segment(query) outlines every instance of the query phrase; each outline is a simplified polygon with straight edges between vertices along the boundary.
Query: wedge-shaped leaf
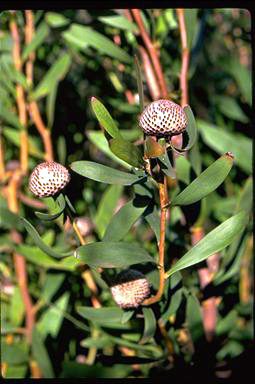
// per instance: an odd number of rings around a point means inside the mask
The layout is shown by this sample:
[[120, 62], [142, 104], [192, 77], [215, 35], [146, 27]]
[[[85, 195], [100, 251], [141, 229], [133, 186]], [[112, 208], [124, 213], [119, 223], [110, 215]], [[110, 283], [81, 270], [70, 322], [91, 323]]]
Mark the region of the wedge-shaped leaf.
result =
[[106, 229], [113, 215], [115, 210], [122, 191], [123, 190], [123, 186], [119, 185], [110, 185], [105, 191], [101, 199], [96, 213], [95, 222], [98, 233], [101, 239], [103, 237]]
[[10, 109], [5, 108], [1, 102], [0, 107], [0, 118], [5, 122], [6, 122], [19, 129], [22, 129], [23, 127], [21, 123], [20, 123], [17, 115], [9, 110]]
[[113, 217], [106, 230], [103, 240], [106, 241], [120, 241], [128, 232], [132, 226], [138, 219], [143, 213], [147, 206], [137, 207], [134, 204], [134, 200], [131, 200], [116, 213]]
[[155, 345], [147, 344], [149, 345], [142, 345], [138, 343], [132, 342], [121, 337], [113, 336], [111, 334], [110, 338], [113, 342], [119, 345], [125, 346], [132, 349], [140, 351], [147, 354], [152, 355], [156, 358], [157, 357], [159, 358], [164, 356], [162, 352], [162, 350], [159, 346]]
[[95, 243], [82, 246], [76, 249], [76, 256], [80, 260], [92, 267], [113, 268], [118, 268], [125, 267], [130, 265], [142, 263], [146, 262], [150, 262], [155, 263], [155, 261], [142, 247], [135, 243], [119, 242], [111, 242], [103, 241]]
[[173, 168], [169, 159], [167, 151], [165, 151], [165, 153], [159, 156], [158, 156], [157, 160], [160, 165], [161, 168], [164, 173], [168, 176], [174, 178], [176, 177], [176, 174], [174, 168]]
[[69, 24], [70, 22], [70, 20], [66, 18], [63, 14], [54, 12], [47, 12], [45, 17], [47, 22], [50, 26], [50, 27], [57, 28], [65, 26]]
[[119, 15], [115, 15], [113, 16], [103, 16], [98, 18], [101, 22], [111, 26], [125, 30], [132, 32], [138, 31], [137, 26], [133, 23], [130, 22], [126, 17]]
[[32, 335], [32, 353], [33, 357], [37, 362], [43, 375], [43, 377], [48, 378], [53, 378], [55, 377], [53, 369], [50, 358], [47, 351], [46, 347], [44, 344], [43, 338], [39, 331], [35, 328], [34, 329]]
[[109, 145], [112, 152], [118, 157], [129, 164], [134, 167], [140, 168], [143, 167], [144, 162], [142, 154], [139, 148], [138, 149], [135, 145], [128, 141], [120, 137], [116, 138], [113, 138], [113, 139], [109, 141]]
[[17, 327], [20, 325], [21, 325], [25, 312], [25, 308], [20, 289], [18, 285], [16, 285], [14, 289], [14, 291], [11, 297], [10, 314], [10, 318], [12, 325]]
[[144, 323], [144, 330], [142, 338], [139, 342], [141, 344], [143, 344], [150, 340], [154, 335], [156, 330], [157, 322], [156, 324], [156, 319], [153, 311], [151, 308], [147, 308], [143, 307]]
[[172, 202], [173, 205], [188, 205], [198, 201], [213, 191], [224, 181], [231, 169], [233, 164], [234, 158], [233, 153], [228, 152], [222, 156], [218, 159], [203, 172], [190, 184], [181, 192], [176, 196], [174, 198]]
[[58, 253], [52, 248], [48, 246], [44, 243], [36, 229], [32, 226], [32, 224], [28, 222], [25, 218], [21, 218], [21, 219], [23, 222], [25, 227], [29, 234], [32, 238], [37, 246], [43, 251], [47, 254], [51, 256], [56, 258], [60, 258], [72, 255], [73, 252], [62, 253]]
[[237, 210], [245, 210], [249, 213], [252, 212], [253, 198], [253, 180], [251, 175], [246, 181], [244, 186], [241, 192], [239, 201], [238, 202], [237, 206]]
[[166, 323], [169, 319], [170, 317], [175, 316], [176, 316], [176, 313], [181, 304], [183, 296], [183, 289], [181, 288], [177, 290], [171, 297], [170, 305], [169, 306], [163, 314], [162, 317], [163, 322]]
[[123, 314], [121, 321], [122, 324], [124, 324], [129, 321], [135, 312], [135, 310], [126, 310]]
[[111, 158], [117, 163], [121, 165], [125, 168], [131, 171], [132, 167], [132, 166], [125, 162], [115, 155], [113, 153], [110, 149], [109, 146], [108, 142], [103, 132], [99, 131], [87, 131], [87, 134], [90, 141], [105, 154]]
[[56, 85], [57, 82], [63, 79], [67, 72], [71, 64], [71, 58], [69, 54], [67, 53], [63, 53], [53, 64], [48, 71], [44, 77], [33, 92], [31, 93], [31, 97], [33, 100], [37, 100], [49, 94]]
[[197, 120], [198, 127], [204, 141], [209, 147], [213, 149], [217, 152], [222, 154], [230, 150], [235, 156], [235, 163], [240, 166], [242, 170], [250, 174], [252, 173], [252, 140], [245, 136], [241, 134], [237, 134], [228, 132], [227, 131], [206, 122], [202, 120]]
[[[101, 53], [105, 54], [112, 57], [124, 62], [128, 63], [132, 62], [130, 56], [121, 48], [109, 39], [101, 34], [90, 27], [80, 25], [73, 23], [69, 29], [69, 30], [63, 33], [64, 39], [67, 34], [75, 37], [76, 41], [81, 41], [81, 44], [85, 43], [89, 46], [96, 49]], [[83, 46], [78, 44], [77, 45], [80, 49]], [[72, 41], [75, 43], [75, 40]]]
[[180, 259], [176, 263], [166, 274], [166, 278], [170, 276], [174, 273], [178, 271], [188, 267], [196, 264], [206, 259], [213, 254], [220, 251], [230, 244], [240, 232], [247, 223], [247, 214], [245, 211], [241, 211], [224, 222], [209, 233], [193, 247]]
[[91, 103], [92, 109], [96, 116], [99, 122], [103, 129], [104, 129], [108, 132], [111, 137], [116, 138], [121, 137], [121, 136], [120, 132], [110, 114], [106, 108], [99, 100], [94, 97], [91, 98]]
[[215, 100], [220, 111], [226, 116], [232, 119], [246, 123], [250, 120], [248, 118], [245, 114], [241, 108], [238, 103], [234, 98], [227, 96], [220, 96], [216, 95], [218, 96], [214, 96], [214, 100]]
[[97, 181], [109, 184], [113, 184], [130, 185], [140, 180], [142, 178], [133, 174], [120, 171], [107, 166], [102, 165], [94, 162], [86, 161], [77, 161], [70, 165], [71, 169], [77, 173], [83, 176], [91, 179]]
[[34, 51], [41, 45], [48, 35], [49, 33], [49, 29], [46, 23], [43, 20], [37, 29], [35, 34], [30, 44], [26, 45], [22, 53], [22, 61], [24, 62], [28, 57], [30, 53]]
[[197, 128], [196, 121], [193, 114], [192, 110], [189, 105], [186, 105], [183, 109], [186, 116], [188, 123], [185, 132], [188, 136], [188, 143], [185, 148], [179, 149], [181, 148], [177, 148], [172, 145], [172, 146], [176, 151], [181, 153], [182, 152], [187, 151], [191, 149], [195, 143], [197, 138]]
[[66, 204], [66, 202], [64, 197], [61, 193], [57, 199], [58, 205], [55, 213], [49, 214], [39, 212], [35, 212], [35, 215], [42, 220], [49, 221], [55, 220], [57, 218], [62, 214], [65, 208]]
[[202, 157], [199, 150], [198, 140], [197, 140], [189, 152], [189, 158], [191, 165], [197, 176], [201, 173], [202, 167]]
[[99, 324], [110, 323], [110, 322], [115, 323], [120, 323], [122, 320], [122, 318], [125, 313], [125, 311], [118, 307], [111, 307], [95, 308], [83, 306], [79, 306], [75, 309], [81, 316], [91, 321], [95, 322]]
[[[21, 141], [20, 132], [22, 131], [17, 131], [16, 129], [8, 127], [3, 127], [3, 132], [4, 136], [14, 144], [19, 147], [20, 147], [22, 143]], [[43, 159], [44, 159], [44, 154], [40, 149], [37, 141], [35, 137], [31, 136], [28, 136], [28, 153], [38, 158]]]

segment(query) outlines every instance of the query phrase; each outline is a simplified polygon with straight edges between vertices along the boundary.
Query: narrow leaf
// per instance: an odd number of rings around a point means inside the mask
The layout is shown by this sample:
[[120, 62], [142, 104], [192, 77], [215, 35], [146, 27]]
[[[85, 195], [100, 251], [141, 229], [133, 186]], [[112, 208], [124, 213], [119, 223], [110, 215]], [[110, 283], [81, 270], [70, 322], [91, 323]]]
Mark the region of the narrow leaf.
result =
[[151, 308], [147, 308], [143, 307], [144, 323], [144, 330], [142, 338], [139, 342], [141, 344], [143, 344], [150, 340], [154, 335], [156, 330], [156, 325], [157, 325], [155, 316], [153, 311]]
[[172, 204], [177, 205], [188, 205], [200, 200], [207, 195], [213, 191], [224, 181], [231, 169], [233, 164], [234, 158], [233, 153], [228, 152], [222, 156], [218, 159], [203, 172], [190, 184], [180, 193], [173, 198]]
[[110, 148], [113, 153], [118, 157], [127, 163], [134, 167], [140, 168], [143, 167], [143, 163], [144, 163], [141, 151], [135, 145], [124, 139], [120, 137], [116, 138], [113, 138], [109, 143]]
[[121, 137], [119, 130], [116, 125], [110, 114], [106, 108], [99, 100], [94, 97], [91, 98], [91, 103], [92, 109], [94, 112], [99, 122], [103, 129], [104, 129], [109, 133], [111, 137], [116, 138]]
[[117, 206], [117, 203], [120, 197], [123, 187], [120, 185], [110, 185], [106, 190], [103, 195], [101, 199], [96, 213], [95, 222], [98, 233], [101, 239], [102, 238], [103, 238], [106, 229], [112, 217]]
[[95, 243], [82, 246], [76, 249], [76, 257], [78, 257], [80, 261], [82, 261], [90, 266], [95, 267], [100, 266], [104, 268], [117, 268], [124, 267], [135, 264], [146, 262], [150, 262], [155, 263], [154, 259], [141, 247], [135, 243], [119, 242], [109, 242], [104, 241]]
[[147, 206], [139, 207], [134, 206], [134, 200], [131, 200], [116, 213], [113, 217], [106, 230], [103, 240], [106, 241], [120, 241], [128, 232], [132, 226], [138, 219], [143, 213], [146, 207]]
[[57, 218], [62, 214], [65, 208], [66, 204], [64, 196], [62, 194], [58, 197], [57, 201], [58, 203], [56, 212], [52, 213], [53, 214], [48, 214], [39, 212], [35, 212], [35, 215], [42, 220], [49, 221], [55, 220]]
[[186, 116], [188, 122], [187, 125], [185, 132], [186, 133], [188, 134], [188, 143], [185, 148], [179, 149], [181, 148], [177, 148], [172, 145], [172, 146], [176, 151], [181, 153], [182, 152], [187, 151], [191, 149], [195, 143], [197, 138], [197, 128], [196, 121], [193, 114], [192, 110], [189, 105], [186, 105], [183, 109]]
[[55, 378], [54, 373], [50, 358], [48, 354], [47, 350], [44, 344], [43, 339], [39, 331], [35, 328], [33, 331], [32, 336], [32, 353], [33, 357], [37, 362], [39, 366], [44, 378]]
[[245, 211], [241, 211], [224, 222], [213, 230], [208, 234], [193, 247], [179, 260], [176, 263], [166, 274], [166, 278], [167, 278], [176, 272], [183, 269], [196, 264], [206, 259], [211, 255], [220, 251], [230, 244], [233, 243], [232, 242], [246, 224], [247, 220], [247, 214]]
[[[21, 143], [20, 133], [21, 131], [14, 128], [7, 127], [3, 127], [3, 132], [4, 136], [14, 144], [19, 147], [21, 146], [22, 142]], [[40, 150], [37, 139], [36, 137], [29, 135], [28, 138], [28, 153], [40, 159], [44, 159], [44, 153]]]
[[53, 257], [57, 258], [61, 258], [63, 257], [72, 255], [72, 252], [63, 253], [59, 253], [55, 252], [52, 248], [46, 245], [41, 238], [39, 234], [36, 230], [26, 219], [21, 217], [22, 222], [23, 220], [24, 225], [30, 236], [31, 236], [38, 247], [47, 254]]
[[90, 141], [105, 154], [112, 159], [117, 163], [121, 165], [125, 168], [131, 171], [132, 167], [132, 166], [125, 162], [115, 155], [113, 153], [110, 149], [109, 146], [108, 142], [103, 132], [99, 131], [87, 131], [87, 135]]
[[45, 96], [51, 92], [52, 88], [54, 88], [55, 87], [57, 82], [63, 79], [67, 72], [71, 64], [71, 58], [69, 54], [67, 53], [63, 53], [53, 64], [43, 78], [36, 88], [31, 94], [31, 99], [36, 100], [37, 100]]
[[89, 27], [72, 23], [72, 24], [68, 31], [63, 33], [63, 37], [71, 36], [75, 38], [74, 43], [77, 42], [77, 46], [82, 49], [82, 44], [87, 44], [85, 45], [97, 49], [101, 53], [105, 54], [126, 63], [130, 63], [131, 59], [125, 50], [121, 48], [109, 39], [100, 33]]
[[137, 30], [137, 26], [133, 23], [130, 22], [126, 17], [119, 15], [116, 15], [112, 16], [103, 16], [98, 18], [101, 22], [111, 26], [125, 30], [132, 32], [136, 32]]
[[206, 122], [202, 120], [197, 120], [199, 130], [204, 141], [210, 148], [214, 149], [217, 153], [222, 154], [230, 150], [235, 156], [235, 163], [240, 166], [242, 170], [249, 174], [253, 173], [252, 172], [252, 140], [245, 136], [241, 134], [237, 134], [228, 132], [227, 131]]
[[46, 20], [50, 27], [55, 28], [63, 27], [69, 24], [70, 22], [70, 20], [66, 18], [63, 14], [52, 12], [47, 12], [46, 15]]
[[22, 53], [22, 59], [23, 63], [28, 57], [30, 53], [36, 51], [37, 48], [41, 45], [48, 35], [49, 33], [49, 29], [46, 23], [43, 20], [39, 26], [36, 31], [34, 36], [30, 44], [26, 45]]
[[142, 178], [133, 174], [120, 171], [94, 162], [86, 161], [77, 161], [70, 164], [71, 169], [82, 176], [87, 177], [93, 180], [109, 184], [113, 184], [130, 185], [140, 180]]
[[106, 321], [107, 323], [111, 322], [113, 323], [118, 322], [116, 323], [121, 322], [122, 318], [125, 313], [125, 311], [118, 307], [111, 307], [95, 308], [83, 306], [78, 306], [76, 309], [77, 313], [83, 317], [84, 317], [89, 320], [96, 322], [103, 325]]

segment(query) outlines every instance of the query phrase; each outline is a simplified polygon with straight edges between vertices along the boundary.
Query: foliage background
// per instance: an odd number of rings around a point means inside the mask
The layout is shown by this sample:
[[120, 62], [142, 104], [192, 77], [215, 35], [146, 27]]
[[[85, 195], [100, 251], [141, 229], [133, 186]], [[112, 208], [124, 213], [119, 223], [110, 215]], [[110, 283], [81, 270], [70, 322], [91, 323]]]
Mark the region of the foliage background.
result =
[[[218, 270], [207, 290], [202, 288], [198, 270], [204, 268], [205, 264], [186, 269], [170, 281], [171, 305], [162, 302], [154, 309], [157, 319], [166, 312], [163, 328], [157, 327], [140, 348], [133, 349], [145, 331], [141, 317], [127, 330], [123, 324], [107, 329], [104, 336], [97, 337], [98, 325], [77, 313], [77, 305], [91, 306], [91, 292], [85, 285], [78, 269], [61, 266], [35, 246], [32, 239], [9, 212], [8, 201], [9, 173], [15, 172], [23, 143], [19, 136], [19, 120], [15, 86], [21, 84], [27, 97], [36, 101], [46, 128], [50, 133], [54, 159], [64, 165], [80, 160], [90, 160], [124, 170], [110, 155], [97, 120], [91, 109], [90, 98], [94, 96], [101, 100], [128, 139], [135, 141], [142, 137], [137, 122], [139, 109], [134, 56], [144, 44], [135, 21], [129, 24], [124, 10], [89, 9], [85, 10], [64, 10], [60, 12], [34, 11], [35, 39], [28, 47], [25, 43], [25, 13], [19, 10], [14, 17], [20, 32], [21, 55], [24, 64], [35, 51], [33, 85], [29, 86], [23, 69], [23, 75], [15, 71], [12, 54], [13, 41], [10, 29], [11, 13], [7, 11], [0, 14], [0, 108], [2, 172], [0, 260], [1, 286], [2, 374], [6, 377], [152, 377], [160, 375], [187, 377], [191, 371], [225, 377], [238, 374], [238, 359], [250, 351], [253, 344], [253, 306], [252, 219], [237, 240], [221, 253]], [[223, 153], [230, 151], [235, 154], [235, 164], [223, 184], [206, 198], [206, 203], [172, 209], [166, 235], [167, 253], [177, 260], [192, 244], [191, 229], [199, 224], [205, 234], [232, 215], [240, 201], [246, 201], [251, 210], [252, 183], [251, 32], [251, 15], [246, 9], [214, 9], [186, 10], [187, 33], [190, 52], [190, 62], [188, 78], [190, 104], [196, 118], [199, 132], [197, 153], [177, 169], [181, 188], [194, 178], [190, 165], [195, 162], [195, 169], [205, 169]], [[130, 188], [100, 183], [73, 174], [68, 191], [78, 216], [86, 219], [87, 230], [86, 239], [92, 243], [101, 239], [116, 209], [126, 203], [131, 196]], [[143, 9], [141, 13], [146, 30], [160, 53], [160, 60], [170, 98], [181, 104], [181, 94], [179, 80], [182, 52], [178, 19], [174, 9]], [[19, 213], [34, 225], [47, 244], [57, 249], [79, 244], [70, 226], [64, 224], [60, 218], [55, 222], [44, 222], [35, 217], [31, 192], [28, 188], [28, 177], [33, 167], [49, 155], [36, 125], [29, 116], [27, 126], [29, 145], [28, 170], [18, 187]], [[23, 330], [25, 326], [26, 313], [13, 260], [17, 244], [13, 234], [15, 230], [22, 234], [22, 245], [17, 245], [26, 261], [27, 285], [36, 314], [34, 335], [31, 348]], [[140, 218], [125, 237], [127, 241], [138, 241], [152, 256], [157, 253], [156, 240], [146, 221]], [[216, 297], [217, 321], [213, 339], [209, 342], [205, 336], [202, 307], [208, 297]], [[97, 273], [93, 273], [100, 290], [100, 298], [105, 307], [114, 305], [107, 286]], [[143, 66], [145, 102], [151, 101], [153, 97]], [[98, 346], [96, 359], [91, 366], [84, 363], [85, 357]], [[52, 199], [45, 199], [40, 207], [52, 211], [54, 207]], [[156, 275], [142, 266], [142, 271], [150, 276], [156, 287]], [[156, 359], [140, 364], [138, 359]], [[162, 358], [161, 352], [169, 354]]]

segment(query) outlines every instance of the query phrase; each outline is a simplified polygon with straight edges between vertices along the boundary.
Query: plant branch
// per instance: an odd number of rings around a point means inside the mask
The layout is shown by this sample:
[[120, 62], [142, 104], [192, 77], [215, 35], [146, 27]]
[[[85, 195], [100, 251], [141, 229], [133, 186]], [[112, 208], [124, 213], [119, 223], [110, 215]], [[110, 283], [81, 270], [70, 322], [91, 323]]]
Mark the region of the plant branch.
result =
[[165, 275], [164, 266], [164, 262], [165, 242], [166, 220], [166, 214], [167, 208], [165, 207], [168, 200], [167, 194], [167, 190], [166, 177], [164, 174], [163, 178], [163, 182], [159, 182], [160, 204], [160, 208], [161, 212], [160, 219], [160, 231], [159, 254], [158, 260], [159, 272], [159, 276], [160, 278], [158, 291], [154, 297], [149, 298], [144, 301], [143, 305], [149, 305], [159, 301], [163, 293], [164, 287], [164, 280], [165, 282], [164, 273]]
[[[16, 84], [16, 98], [18, 109], [19, 120], [23, 127], [20, 133], [20, 140], [21, 144], [20, 149], [20, 164], [23, 174], [26, 174], [28, 170], [28, 146], [27, 123], [27, 118], [26, 107], [25, 96], [23, 88], [20, 84]], [[20, 37], [19, 32], [15, 18], [15, 10], [11, 17], [10, 24], [10, 28], [13, 41], [12, 55], [15, 68], [18, 72], [22, 73], [22, 65], [20, 51]]]
[[179, 22], [180, 33], [181, 37], [182, 53], [182, 61], [180, 77], [180, 86], [182, 94], [181, 99], [181, 106], [184, 107], [187, 103], [188, 105], [188, 79], [189, 61], [189, 57], [190, 55], [188, 46], [187, 41], [187, 32], [185, 20], [185, 10], [183, 9], [178, 9], [176, 10]]
[[144, 41], [146, 47], [151, 59], [152, 64], [155, 70], [156, 75], [158, 80], [158, 83], [160, 87], [162, 97], [164, 98], [168, 98], [168, 92], [164, 76], [160, 62], [158, 56], [158, 54], [145, 28], [139, 9], [131, 9], [131, 11], [140, 31], [140, 33]]

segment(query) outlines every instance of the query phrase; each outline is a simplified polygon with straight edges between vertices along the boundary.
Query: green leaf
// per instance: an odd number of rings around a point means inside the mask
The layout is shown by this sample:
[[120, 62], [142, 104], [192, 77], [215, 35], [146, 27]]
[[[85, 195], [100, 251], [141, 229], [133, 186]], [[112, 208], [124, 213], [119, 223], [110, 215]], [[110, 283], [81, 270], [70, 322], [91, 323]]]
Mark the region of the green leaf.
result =
[[110, 221], [113, 215], [115, 210], [123, 188], [121, 185], [110, 185], [106, 190], [103, 195], [100, 201], [99, 206], [96, 213], [95, 222], [97, 229], [101, 239], [104, 236], [106, 228]]
[[23, 222], [21, 221], [19, 216], [12, 212], [7, 208], [3, 207], [0, 207], [0, 228], [14, 229], [21, 230], [23, 229]]
[[234, 153], [235, 157], [235, 163], [244, 171], [249, 174], [253, 173], [252, 172], [252, 141], [247, 137], [241, 134], [237, 134], [228, 132], [227, 131], [206, 122], [202, 120], [197, 120], [199, 130], [202, 136], [203, 140], [207, 145], [218, 153], [222, 154], [228, 151]]
[[49, 301], [56, 293], [58, 291], [62, 284], [66, 276], [65, 273], [57, 273], [59, 274], [47, 272], [42, 291], [41, 296], [40, 296], [42, 300]]
[[220, 111], [226, 116], [231, 119], [232, 119], [243, 122], [243, 123], [247, 123], [249, 120], [235, 99], [231, 97], [227, 96], [220, 96], [216, 95], [218, 96], [214, 96], [214, 101], [216, 101], [216, 103]]
[[49, 128], [52, 128], [54, 120], [55, 110], [56, 97], [57, 95], [58, 83], [54, 83], [48, 95], [47, 96], [46, 112], [47, 116], [48, 124], [47, 124]]
[[29, 361], [29, 347], [27, 343], [21, 341], [12, 343], [12, 344], [5, 344], [2, 337], [1, 344], [1, 362], [6, 362], [11, 365], [12, 364], [21, 364]]
[[146, 214], [145, 218], [146, 220], [149, 224], [156, 236], [158, 243], [160, 240], [160, 211], [158, 210], [156, 205], [154, 205], [153, 210], [151, 213]]
[[142, 310], [143, 310], [144, 320], [144, 330], [142, 338], [139, 342], [141, 344], [143, 344], [149, 341], [154, 335], [156, 331], [156, 327], [157, 325], [155, 316], [153, 311], [151, 308], [147, 308], [143, 307]]
[[186, 9], [184, 10], [185, 14], [185, 22], [187, 33], [187, 46], [190, 51], [193, 45], [194, 38], [196, 35], [198, 28], [198, 22], [197, 15], [198, 9]]
[[177, 179], [187, 184], [189, 184], [190, 180], [190, 169], [191, 165], [189, 161], [183, 156], [178, 156], [176, 159], [176, 175]]
[[19, 129], [23, 129], [24, 128], [22, 124], [19, 121], [19, 119], [17, 115], [9, 110], [10, 109], [5, 108], [1, 102], [0, 107], [0, 119], [1, 119], [6, 122]]
[[244, 350], [245, 349], [243, 345], [239, 342], [234, 340], [229, 340], [216, 354], [216, 358], [221, 361], [225, 359], [228, 356], [232, 357], [230, 358], [236, 357], [241, 354]]
[[125, 168], [129, 170], [133, 169], [132, 168], [129, 164], [125, 162], [115, 155], [113, 153], [110, 149], [109, 146], [108, 142], [103, 132], [99, 131], [87, 131], [87, 135], [90, 141], [102, 152], [108, 156], [112, 159], [117, 163], [121, 165]]
[[103, 241], [118, 241], [122, 239], [128, 232], [132, 226], [138, 219], [142, 215], [146, 208], [146, 206], [139, 207], [135, 206], [134, 200], [131, 200], [116, 213], [109, 224], [104, 235]]
[[111, 26], [114, 27], [132, 32], [136, 32], [138, 31], [137, 26], [133, 23], [130, 22], [126, 17], [119, 15], [116, 15], [112, 16], [103, 16], [98, 18], [101, 22]]
[[35, 264], [47, 269], [66, 270], [75, 270], [75, 268], [79, 263], [79, 261], [75, 259], [76, 258], [72, 256], [65, 258], [62, 262], [58, 262], [51, 258], [50, 256], [39, 249], [35, 247], [30, 246], [23, 244], [20, 245], [16, 247], [15, 246], [15, 250], [25, 257], [28, 261]]
[[126, 140], [120, 137], [118, 137], [111, 140], [110, 139], [109, 145], [112, 152], [118, 157], [129, 164], [134, 167], [140, 168], [143, 167], [144, 162], [142, 154], [139, 148], [138, 148], [133, 144]]
[[230, 330], [234, 328], [237, 323], [238, 317], [238, 313], [236, 309], [232, 309], [225, 317], [218, 321], [216, 329], [216, 332], [217, 336], [230, 332]]
[[[38, 142], [36, 137], [29, 135], [28, 138], [28, 153], [40, 159], [44, 159], [44, 154], [39, 148]], [[16, 129], [8, 127], [3, 127], [3, 132], [4, 136], [14, 144], [19, 147], [21, 146], [20, 133], [22, 131], [17, 131]]]
[[177, 205], [188, 205], [200, 200], [207, 195], [213, 191], [224, 181], [231, 169], [234, 161], [232, 153], [229, 152], [219, 158], [186, 187], [184, 190], [174, 197], [172, 204]]
[[27, 59], [30, 53], [36, 51], [37, 48], [41, 45], [48, 35], [49, 33], [49, 29], [47, 25], [43, 20], [37, 29], [32, 40], [30, 44], [26, 45], [22, 53], [22, 62], [25, 62]]
[[18, 285], [16, 285], [14, 289], [13, 295], [11, 297], [10, 316], [10, 318], [12, 325], [17, 327], [21, 324], [24, 317], [25, 311], [24, 301], [23, 301], [20, 289]]
[[83, 317], [84, 317], [89, 320], [103, 325], [106, 323], [119, 323], [121, 322], [123, 317], [126, 312], [120, 308], [118, 307], [109, 307], [95, 308], [83, 306], [78, 306], [76, 309], [77, 313]]
[[197, 139], [197, 128], [196, 121], [193, 114], [192, 110], [189, 105], [185, 105], [183, 109], [187, 119], [187, 125], [186, 129], [184, 133], [187, 133], [188, 137], [188, 143], [185, 148], [179, 148], [175, 147], [172, 143], [171, 145], [176, 151], [181, 153], [187, 151], [191, 149], [195, 143]]
[[133, 174], [120, 171], [94, 162], [86, 161], [75, 161], [70, 166], [73, 171], [85, 177], [87, 177], [93, 180], [109, 184], [113, 184], [130, 185], [140, 180], [141, 177]]
[[91, 103], [92, 109], [96, 116], [102, 128], [107, 131], [112, 138], [116, 138], [121, 137], [121, 136], [120, 132], [110, 114], [103, 104], [97, 99], [94, 97], [91, 98]]
[[199, 301], [196, 296], [192, 294], [188, 294], [187, 297], [186, 317], [189, 331], [190, 331], [192, 337], [192, 341], [196, 343], [198, 341], [203, 337], [204, 333], [203, 323], [202, 318], [202, 314], [200, 305]]
[[244, 186], [241, 192], [239, 201], [237, 206], [237, 210], [246, 210], [248, 214], [252, 212], [253, 200], [253, 180], [251, 175], [246, 181]]
[[56, 212], [49, 214], [39, 212], [35, 212], [35, 215], [40, 219], [46, 221], [50, 221], [54, 220], [60, 216], [63, 212], [65, 208], [66, 204], [66, 202], [64, 196], [61, 194], [60, 194], [57, 199], [58, 205], [56, 203], [57, 210], [56, 208]]
[[35, 328], [34, 329], [32, 333], [32, 353], [33, 357], [37, 362], [39, 366], [44, 378], [53, 378], [55, 377], [51, 361], [46, 348], [44, 344], [43, 339], [39, 331]]
[[171, 294], [171, 299], [169, 307], [166, 310], [163, 314], [162, 317], [163, 322], [166, 323], [169, 319], [170, 317], [175, 316], [176, 318], [176, 313], [178, 309], [180, 306], [183, 296], [183, 290], [184, 289], [180, 288], [172, 295]]
[[79, 259], [90, 266], [95, 267], [101, 266], [103, 268], [118, 268], [140, 263], [149, 262], [155, 263], [155, 261], [145, 250], [135, 243], [119, 242], [111, 242], [104, 241], [95, 243], [81, 246], [76, 249], [76, 255]]
[[196, 264], [206, 259], [213, 254], [219, 252], [231, 243], [247, 223], [247, 214], [245, 211], [241, 211], [224, 222], [209, 233], [193, 247], [180, 259], [176, 262], [174, 266], [165, 274], [166, 278], [167, 278], [176, 272], [183, 269]]
[[[47, 309], [40, 318], [40, 319], [37, 323], [37, 330], [39, 331], [43, 338], [44, 338], [49, 334], [53, 337], [57, 337], [63, 320], [63, 312], [67, 309], [68, 301], [70, 296], [70, 292], [67, 292], [61, 296], [54, 304], [54, 305]], [[56, 305], [57, 309], [55, 307]]]
[[201, 173], [202, 167], [202, 160], [201, 155], [199, 149], [198, 140], [197, 140], [189, 152], [189, 157], [191, 165], [197, 176]]
[[49, 94], [59, 81], [63, 79], [67, 72], [71, 64], [71, 58], [69, 54], [67, 53], [63, 53], [53, 64], [43, 78], [36, 88], [31, 94], [31, 99], [36, 100], [37, 100]]
[[70, 20], [66, 18], [63, 14], [59, 13], [51, 12], [47, 12], [45, 16], [47, 23], [53, 28], [58, 28], [63, 27], [69, 24], [70, 22]]
[[100, 52], [100, 53], [105, 54], [126, 63], [130, 63], [131, 59], [129, 55], [121, 48], [109, 39], [100, 33], [96, 31], [90, 27], [83, 26], [78, 24], [72, 23], [72, 24], [68, 31], [64, 32], [63, 35], [64, 38], [73, 38], [73, 43], [77, 45], [80, 49], [87, 48], [87, 46], [94, 48]]
[[124, 324], [129, 321], [135, 312], [135, 310], [125, 310], [125, 312], [123, 314], [121, 321], [122, 324]]
[[32, 225], [32, 224], [27, 221], [26, 219], [21, 217], [20, 219], [23, 221], [25, 227], [29, 234], [32, 238], [37, 246], [43, 251], [50, 256], [57, 258], [60, 258], [72, 255], [73, 252], [62, 253], [58, 253], [54, 251], [54, 249], [50, 247], [45, 244], [36, 230]]
[[247, 68], [243, 65], [240, 62], [239, 58], [236, 58], [232, 56], [226, 58], [226, 56], [225, 55], [224, 61], [219, 61], [220, 68], [224, 70], [231, 75], [232, 75], [236, 82], [246, 102], [251, 105], [252, 103], [252, 74], [251, 70]]

